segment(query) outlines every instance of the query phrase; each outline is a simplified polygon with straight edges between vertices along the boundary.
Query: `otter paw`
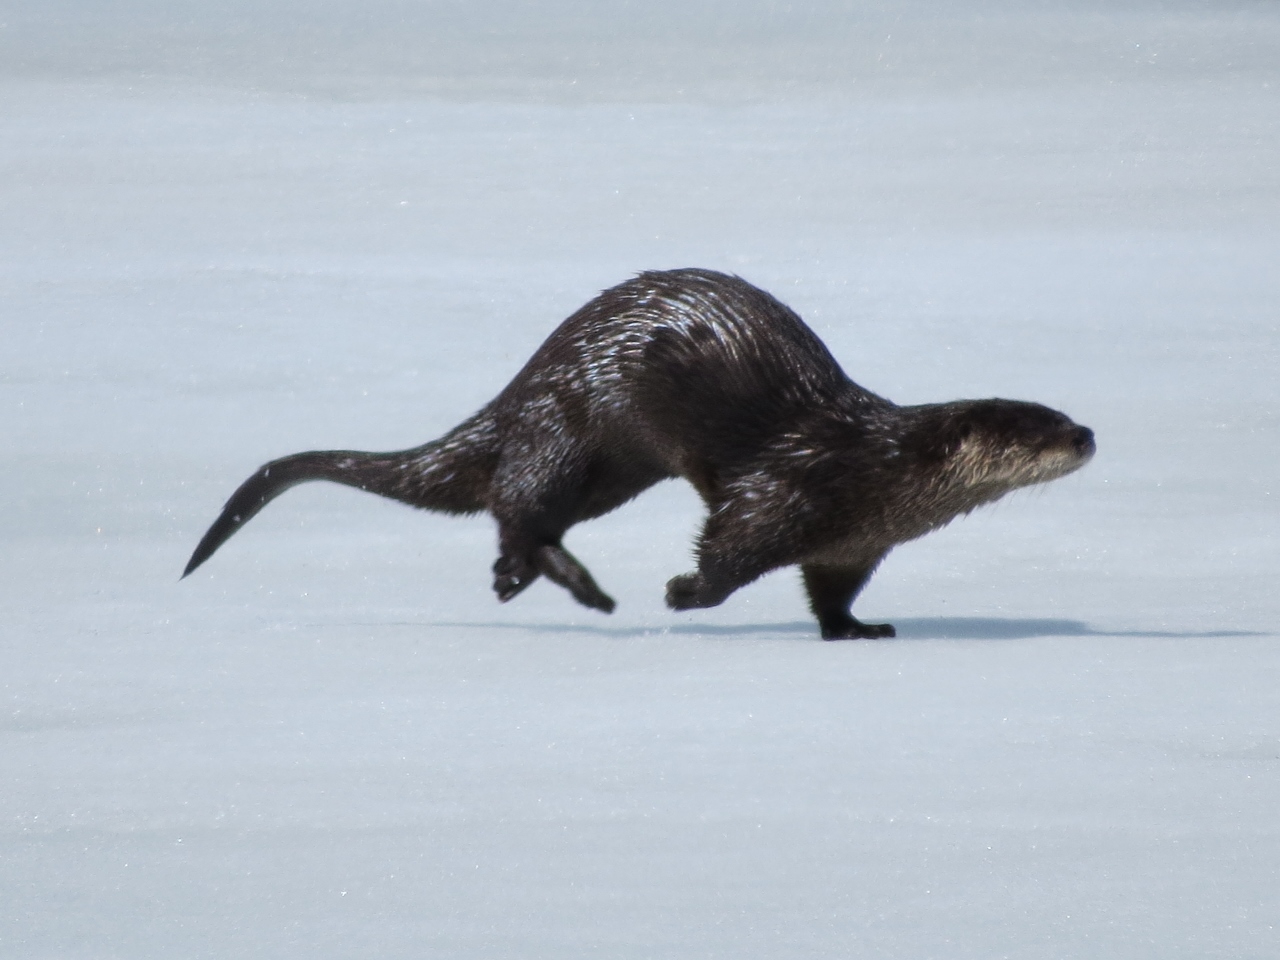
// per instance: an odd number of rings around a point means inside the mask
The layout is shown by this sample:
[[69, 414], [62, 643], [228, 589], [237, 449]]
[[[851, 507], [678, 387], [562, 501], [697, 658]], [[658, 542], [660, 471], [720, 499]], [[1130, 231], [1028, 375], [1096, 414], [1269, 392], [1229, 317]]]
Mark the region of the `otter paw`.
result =
[[712, 592], [701, 574], [696, 572], [675, 577], [668, 582], [666, 590], [666, 605], [673, 610], [683, 610], [716, 606], [723, 601], [724, 595]]
[[536, 569], [529, 563], [514, 557], [505, 556], [498, 558], [493, 567], [495, 576], [492, 588], [501, 602], [507, 602], [525, 589], [538, 575]]
[[675, 610], [683, 610], [693, 608], [697, 606], [695, 601], [698, 590], [698, 578], [696, 574], [687, 574], [671, 578], [666, 587], [665, 603], [668, 607]]
[[863, 623], [853, 618], [837, 623], [821, 624], [821, 632], [823, 640], [860, 639], [872, 639], [891, 638], [896, 636], [896, 629], [890, 624], [869, 624]]
[[612, 613], [616, 607], [616, 602], [597, 588], [589, 591], [573, 591], [574, 598], [582, 605], [608, 614]]

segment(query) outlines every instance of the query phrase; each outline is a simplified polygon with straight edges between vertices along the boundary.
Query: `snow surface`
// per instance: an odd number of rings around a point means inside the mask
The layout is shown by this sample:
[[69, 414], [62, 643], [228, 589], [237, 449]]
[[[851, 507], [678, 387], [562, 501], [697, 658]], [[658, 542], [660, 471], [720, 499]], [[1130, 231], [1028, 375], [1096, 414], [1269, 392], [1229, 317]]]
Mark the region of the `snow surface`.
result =
[[[345, 957], [962, 957], [1271, 958], [1280, 954], [1280, 362], [1280, 10], [1273, 3], [821, 5], [612, 4], [186, 3], [50, 1], [0, 15], [0, 598], [0, 954], [6, 958]], [[807, 318], [857, 381], [902, 403], [999, 394], [1051, 403], [1097, 431], [1100, 454], [1082, 473], [1003, 503], [894, 553], [857, 604], [859, 615], [897, 623], [896, 641], [820, 643], [792, 571], [770, 576], [715, 610], [676, 615], [662, 607], [664, 581], [687, 568], [701, 507], [687, 486], [666, 484], [567, 539], [621, 606], [612, 618], [586, 611], [543, 582], [507, 606], [490, 595], [491, 521], [439, 517], [324, 484], [290, 491], [186, 582], [176, 577], [231, 490], [265, 459], [308, 448], [400, 448], [438, 435], [493, 396], [557, 322], [597, 291], [641, 269], [689, 265], [732, 270], [773, 291]]]

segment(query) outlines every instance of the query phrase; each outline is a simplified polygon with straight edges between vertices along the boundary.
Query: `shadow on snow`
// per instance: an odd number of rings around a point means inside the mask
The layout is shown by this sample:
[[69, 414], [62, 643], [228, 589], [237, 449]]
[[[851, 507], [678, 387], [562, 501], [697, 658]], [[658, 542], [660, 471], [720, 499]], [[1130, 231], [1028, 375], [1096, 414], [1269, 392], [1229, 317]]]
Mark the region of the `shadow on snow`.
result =
[[[1079, 620], [975, 617], [933, 617], [929, 618], [896, 618], [892, 621], [898, 632], [897, 640], [947, 639], [966, 640], [1015, 640], [1048, 637], [1185, 638], [1206, 639], [1266, 636], [1263, 632], [1242, 630], [1190, 631], [1166, 630], [1116, 630], [1096, 629]], [[676, 624], [658, 627], [614, 627], [575, 623], [559, 624], [480, 622], [439, 622], [420, 625], [457, 628], [512, 630], [568, 634], [577, 633], [619, 638], [661, 635], [680, 635], [729, 638], [756, 635], [799, 634], [818, 640], [817, 625], [810, 620], [785, 623], [764, 623], [733, 625], [705, 624]]]

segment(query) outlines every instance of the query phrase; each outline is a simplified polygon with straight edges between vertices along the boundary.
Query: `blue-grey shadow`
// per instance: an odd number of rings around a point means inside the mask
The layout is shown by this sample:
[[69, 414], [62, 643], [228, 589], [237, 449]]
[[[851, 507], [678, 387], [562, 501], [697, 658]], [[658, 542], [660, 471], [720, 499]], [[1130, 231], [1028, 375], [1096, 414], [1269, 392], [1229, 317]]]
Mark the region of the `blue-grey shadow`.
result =
[[1071, 619], [1033, 618], [952, 617], [948, 618], [899, 618], [894, 621], [901, 639], [944, 639], [1015, 640], [1045, 637], [1176, 638], [1199, 638], [1210, 639], [1267, 635], [1256, 631], [1233, 630], [1195, 631], [1165, 630], [1111, 630], [1092, 627], [1085, 622]]
[[[1047, 637], [1109, 637], [1114, 638], [1217, 639], [1264, 636], [1263, 632], [1240, 630], [1193, 631], [1163, 630], [1115, 630], [1097, 629], [1080, 620], [1045, 618], [929, 617], [925, 618], [896, 618], [892, 621], [897, 631], [896, 640], [1023, 640]], [[502, 623], [498, 622], [436, 622], [424, 625], [439, 627], [529, 631], [538, 633], [585, 634], [622, 639], [647, 636], [674, 635], [727, 638], [785, 634], [819, 639], [816, 625], [812, 620], [782, 623], [760, 623], [731, 625], [686, 623], [640, 627], [614, 627], [603, 624]]]

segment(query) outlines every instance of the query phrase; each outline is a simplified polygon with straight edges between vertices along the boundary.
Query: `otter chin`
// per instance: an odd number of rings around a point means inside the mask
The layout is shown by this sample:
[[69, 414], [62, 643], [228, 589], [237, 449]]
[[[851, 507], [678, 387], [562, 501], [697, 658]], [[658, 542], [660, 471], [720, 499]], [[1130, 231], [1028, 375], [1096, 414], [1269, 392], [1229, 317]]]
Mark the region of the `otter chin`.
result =
[[799, 565], [811, 608], [825, 639], [892, 637], [891, 624], [865, 624], [851, 615], [853, 601], [889, 551], [1013, 490], [1058, 479], [1084, 466], [1095, 453], [1094, 433], [1057, 411], [1033, 402], [993, 399], [899, 406], [851, 381], [816, 335], [786, 305], [740, 278], [706, 270], [649, 271], [603, 292], [564, 321], [496, 398], [445, 436], [420, 446], [394, 452], [314, 451], [287, 456], [264, 465], [238, 488], [196, 548], [182, 576], [190, 574], [268, 502], [297, 483], [327, 479], [426, 509], [455, 514], [490, 513], [497, 523], [499, 555], [492, 568], [497, 599], [507, 602], [543, 575], [588, 607], [608, 613], [616, 606], [581, 562], [563, 547], [562, 537], [574, 524], [604, 515], [664, 478], [683, 477], [697, 490], [709, 511], [696, 544], [697, 569], [668, 581], [665, 601], [675, 611], [712, 606], [771, 570]]

